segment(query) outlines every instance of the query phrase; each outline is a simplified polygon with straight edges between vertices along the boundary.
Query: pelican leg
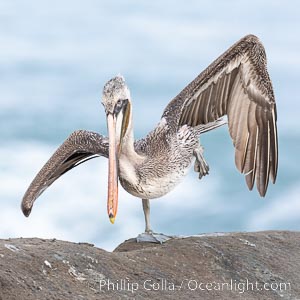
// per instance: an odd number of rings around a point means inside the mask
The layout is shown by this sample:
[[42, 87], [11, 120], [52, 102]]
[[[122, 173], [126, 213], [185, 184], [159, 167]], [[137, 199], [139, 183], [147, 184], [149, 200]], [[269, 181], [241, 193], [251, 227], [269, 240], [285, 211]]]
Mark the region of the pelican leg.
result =
[[142, 199], [143, 211], [144, 211], [145, 223], [145, 233], [152, 233], [151, 227], [150, 224], [150, 204], [149, 199]]
[[209, 167], [204, 158], [203, 154], [204, 150], [202, 146], [199, 146], [199, 147], [195, 149], [193, 153], [196, 158], [196, 160], [194, 166], [194, 171], [199, 173], [199, 179], [201, 179], [201, 178], [209, 173]]
[[161, 244], [172, 238], [172, 237], [159, 233], [155, 233], [151, 230], [150, 221], [150, 204], [149, 199], [142, 199], [143, 208], [145, 219], [145, 232], [141, 234], [140, 234], [136, 237], [137, 242], [144, 242], [159, 243]]

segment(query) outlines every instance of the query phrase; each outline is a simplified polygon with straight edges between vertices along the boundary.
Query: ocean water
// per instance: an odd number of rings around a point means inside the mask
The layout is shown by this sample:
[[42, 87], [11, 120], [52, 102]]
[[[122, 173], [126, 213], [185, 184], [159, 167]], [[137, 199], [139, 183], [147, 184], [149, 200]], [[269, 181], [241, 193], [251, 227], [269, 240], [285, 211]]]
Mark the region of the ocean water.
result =
[[145, 1], [54, 1], [48, 2], [31, 0], [25, 1], [0, 1], [0, 211], [0, 238], [17, 237], [40, 237], [89, 242], [108, 250], [112, 250], [125, 239], [135, 236], [145, 229], [141, 201], [120, 189], [119, 208], [116, 223], [111, 225], [106, 213], [107, 161], [103, 158], [98, 158], [81, 165], [65, 175], [52, 185], [36, 202], [31, 215], [28, 219], [21, 214], [20, 203], [23, 195], [34, 176], [55, 150], [71, 132], [77, 129], [86, 129], [106, 134], [105, 114], [100, 104], [102, 87], [107, 80], [119, 73], [124, 75], [132, 94], [136, 138], [142, 137], [156, 125], [164, 108], [171, 99], [219, 55], [240, 38], [250, 32], [259, 36], [265, 46], [268, 58], [268, 67], [273, 83], [277, 102], [279, 142], [279, 167], [276, 185], [270, 184], [266, 198], [260, 198], [256, 190], [249, 192], [243, 178], [235, 168], [233, 147], [226, 126], [200, 138], [205, 148], [205, 156], [210, 166], [210, 174], [200, 181], [192, 170], [180, 185], [165, 197], [151, 201], [151, 219], [154, 230], [168, 234], [189, 235], [206, 232], [249, 231], [276, 229], [300, 230], [300, 175], [299, 171], [300, 135], [299, 114], [300, 32], [299, 5], [297, 1], [289, 1], [287, 6], [281, 1], [188, 1], [166, 1], [162, 3]]

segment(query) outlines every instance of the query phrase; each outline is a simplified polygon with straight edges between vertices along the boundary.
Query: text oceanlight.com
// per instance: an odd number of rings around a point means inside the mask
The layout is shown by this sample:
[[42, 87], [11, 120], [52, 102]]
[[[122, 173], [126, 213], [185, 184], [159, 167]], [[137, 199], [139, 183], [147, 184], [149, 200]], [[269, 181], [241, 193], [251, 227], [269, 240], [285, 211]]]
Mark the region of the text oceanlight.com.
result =
[[184, 279], [180, 282], [175, 283], [164, 279], [155, 280], [151, 279], [146, 279], [142, 281], [136, 282], [125, 279], [116, 280], [102, 279], [99, 282], [100, 291], [122, 291], [126, 292], [128, 291], [133, 293], [139, 290], [156, 291], [172, 291], [189, 290], [197, 292], [206, 291], [233, 291], [241, 294], [250, 291], [286, 291], [291, 290], [291, 284], [286, 282], [252, 282], [247, 279], [243, 281], [231, 280], [227, 282], [218, 282], [214, 281], [210, 282], [202, 282], [201, 280], [193, 279]]

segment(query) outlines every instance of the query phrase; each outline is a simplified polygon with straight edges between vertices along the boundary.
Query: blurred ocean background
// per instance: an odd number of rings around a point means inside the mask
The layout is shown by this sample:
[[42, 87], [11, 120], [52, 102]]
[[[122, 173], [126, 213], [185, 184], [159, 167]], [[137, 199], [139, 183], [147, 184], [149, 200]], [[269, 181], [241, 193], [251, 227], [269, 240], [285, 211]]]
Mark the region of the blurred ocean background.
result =
[[98, 158], [81, 165], [65, 175], [52, 185], [36, 202], [30, 218], [25, 218], [19, 209], [22, 196], [33, 178], [46, 161], [70, 133], [77, 129], [86, 129], [106, 134], [105, 114], [100, 103], [102, 88], [105, 82], [119, 73], [124, 75], [132, 94], [135, 131], [136, 138], [143, 137], [157, 124], [166, 104], [216, 58], [235, 42], [248, 33], [256, 34], [265, 46], [268, 58], [268, 67], [273, 83], [277, 102], [279, 141], [279, 167], [276, 185], [270, 184], [266, 198], [260, 198], [256, 190], [248, 191], [243, 176], [239, 174], [234, 165], [234, 152], [227, 128], [222, 128], [201, 137], [211, 174], [200, 181], [193, 169], [178, 188], [165, 197], [151, 201], [151, 217], [154, 230], [168, 234], [188, 235], [211, 232], [272, 230], [300, 230], [300, 174], [299, 170], [300, 136], [299, 114], [300, 102], [300, 5], [298, 1], [195, 1], [98, 1], [94, 0], [74, 1], [0, 0], [0, 238], [17, 237], [35, 237], [54, 238], [78, 242], [89, 242], [111, 251], [123, 240], [136, 236], [145, 229], [141, 201], [120, 189], [117, 223], [110, 225], [106, 210], [107, 174], [107, 159]]

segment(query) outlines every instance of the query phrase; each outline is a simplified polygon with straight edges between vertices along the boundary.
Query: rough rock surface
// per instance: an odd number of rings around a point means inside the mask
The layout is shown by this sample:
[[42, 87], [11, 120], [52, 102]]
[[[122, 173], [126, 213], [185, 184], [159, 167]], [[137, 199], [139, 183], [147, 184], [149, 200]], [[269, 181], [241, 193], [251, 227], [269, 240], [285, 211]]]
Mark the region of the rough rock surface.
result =
[[77, 244], [58, 240], [28, 239], [12, 239], [0, 240], [0, 300], [20, 299], [166, 299], [300, 299], [300, 232], [276, 231], [268, 232], [218, 234], [202, 235], [170, 240], [162, 245], [137, 243], [133, 240], [126, 241], [113, 252], [108, 252], [85, 243]]

